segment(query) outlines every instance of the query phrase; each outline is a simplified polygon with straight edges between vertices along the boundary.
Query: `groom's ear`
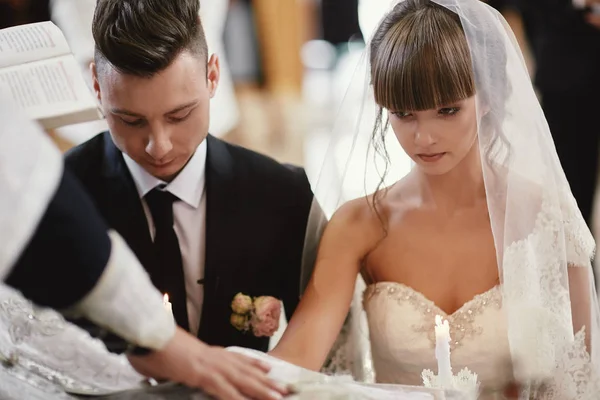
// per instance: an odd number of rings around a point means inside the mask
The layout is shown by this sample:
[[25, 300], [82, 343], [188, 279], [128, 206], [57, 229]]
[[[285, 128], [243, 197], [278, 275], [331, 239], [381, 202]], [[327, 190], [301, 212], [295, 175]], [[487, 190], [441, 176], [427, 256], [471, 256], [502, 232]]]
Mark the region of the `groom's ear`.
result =
[[100, 103], [101, 103], [101, 94], [98, 76], [98, 73], [97, 68], [95, 62], [91, 62], [89, 67], [92, 77], [92, 87], [97, 98]]
[[207, 73], [206, 72], [207, 83], [210, 95], [210, 98], [213, 98], [216, 93], [217, 88], [219, 83], [220, 75], [220, 62], [218, 56], [214, 53], [209, 59], [206, 67]]

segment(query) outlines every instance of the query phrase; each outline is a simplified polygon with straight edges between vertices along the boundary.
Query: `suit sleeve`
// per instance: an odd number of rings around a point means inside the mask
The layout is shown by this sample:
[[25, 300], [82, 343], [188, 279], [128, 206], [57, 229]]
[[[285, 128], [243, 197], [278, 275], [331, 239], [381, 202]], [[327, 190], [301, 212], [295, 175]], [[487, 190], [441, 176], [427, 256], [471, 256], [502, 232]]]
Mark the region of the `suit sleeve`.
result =
[[160, 349], [171, 339], [175, 331], [174, 319], [163, 308], [161, 295], [152, 285], [148, 276], [131, 251], [117, 234], [110, 233], [77, 180], [64, 170], [61, 154], [48, 137], [12, 100], [0, 93], [0, 119], [3, 124], [0, 134], [0, 186], [2, 190], [0, 197], [0, 279], [20, 291], [36, 303], [86, 317], [96, 324], [113, 332], [130, 343], [150, 349]]
[[173, 318], [164, 310], [160, 293], [153, 287], [147, 274], [119, 235], [110, 231], [94, 208], [92, 202], [69, 171], [65, 169], [58, 188], [32, 237], [6, 279], [6, 283], [19, 290], [33, 302], [60, 310], [68, 316], [85, 317], [99, 327], [114, 333], [128, 342], [149, 349], [160, 349], [170, 340], [175, 330]]
[[[310, 221], [314, 221], [316, 217], [321, 221], [324, 216], [317, 202], [312, 203], [314, 197], [307, 177], [303, 169], [297, 169], [296, 176], [296, 197], [297, 201], [290, 213], [290, 223], [287, 227], [289, 245], [286, 249], [288, 256], [289, 263], [286, 267], [282, 278], [281, 285], [282, 290], [281, 294], [287, 318], [290, 319], [298, 304], [301, 296], [313, 270], [320, 236], [318, 232], [313, 233], [307, 225]], [[307, 228], [309, 233], [307, 237]]]
[[72, 306], [82, 300], [85, 295], [90, 292], [100, 278], [111, 254], [111, 242], [107, 234], [107, 227], [95, 211], [90, 200], [83, 193], [68, 170], [64, 170], [59, 186], [33, 236], [20, 256], [12, 271], [6, 279], [6, 283], [18, 289], [28, 298], [38, 304], [57, 309], [64, 309]]

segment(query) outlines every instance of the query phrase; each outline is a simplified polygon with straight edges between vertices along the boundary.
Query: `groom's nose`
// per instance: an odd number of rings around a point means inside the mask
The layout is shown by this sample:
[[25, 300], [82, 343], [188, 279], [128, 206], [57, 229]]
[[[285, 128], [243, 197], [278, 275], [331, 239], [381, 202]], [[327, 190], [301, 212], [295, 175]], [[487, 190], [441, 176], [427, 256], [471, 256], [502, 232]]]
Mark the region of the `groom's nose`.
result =
[[162, 159], [172, 150], [173, 146], [168, 133], [165, 129], [159, 128], [153, 130], [150, 135], [148, 143], [146, 147], [146, 151], [153, 159], [158, 160]]

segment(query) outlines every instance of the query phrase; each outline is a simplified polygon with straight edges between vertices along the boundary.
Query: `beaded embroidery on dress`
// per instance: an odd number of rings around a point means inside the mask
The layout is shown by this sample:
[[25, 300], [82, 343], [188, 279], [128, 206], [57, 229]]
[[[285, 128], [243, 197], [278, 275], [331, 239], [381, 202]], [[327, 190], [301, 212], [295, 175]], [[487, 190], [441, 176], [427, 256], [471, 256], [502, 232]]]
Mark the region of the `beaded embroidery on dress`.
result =
[[425, 369], [436, 370], [434, 320], [435, 315], [443, 315], [450, 323], [452, 367], [455, 372], [467, 367], [478, 375], [482, 385], [491, 389], [500, 389], [511, 380], [510, 355], [506, 334], [506, 322], [502, 312], [500, 287], [497, 286], [465, 303], [461, 308], [451, 315], [447, 315], [431, 301], [417, 291], [403, 284], [390, 282], [381, 282], [369, 286], [364, 295], [364, 305], [368, 320], [374, 369], [377, 382], [413, 385], [422, 385], [421, 372]]

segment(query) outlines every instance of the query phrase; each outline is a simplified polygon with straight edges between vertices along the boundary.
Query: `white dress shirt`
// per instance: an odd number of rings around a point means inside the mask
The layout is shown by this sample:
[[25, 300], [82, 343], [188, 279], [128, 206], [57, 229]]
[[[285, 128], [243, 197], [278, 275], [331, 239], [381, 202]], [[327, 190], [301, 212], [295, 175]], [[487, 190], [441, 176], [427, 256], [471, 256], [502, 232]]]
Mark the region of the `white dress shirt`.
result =
[[191, 332], [196, 335], [198, 331], [203, 301], [203, 286], [196, 282], [204, 277], [205, 251], [206, 204], [205, 187], [205, 168], [207, 152], [206, 140], [204, 140], [184, 168], [171, 183], [167, 183], [151, 175], [123, 152], [124, 159], [134, 180], [147, 220], [152, 240], [154, 240], [155, 228], [150, 210], [145, 200], [144, 196], [157, 186], [166, 185], [164, 189], [181, 200], [173, 204], [174, 229], [178, 239], [181, 252], [185, 281], [189, 327]]

